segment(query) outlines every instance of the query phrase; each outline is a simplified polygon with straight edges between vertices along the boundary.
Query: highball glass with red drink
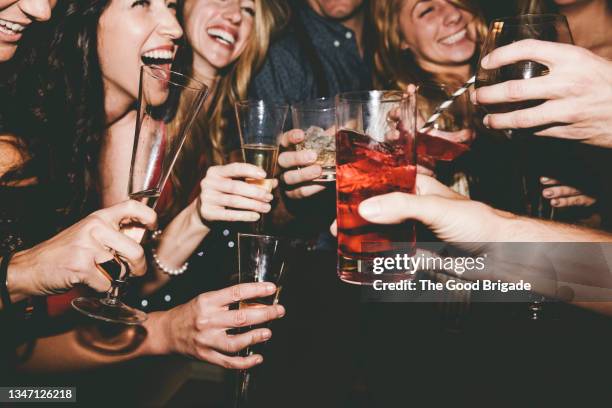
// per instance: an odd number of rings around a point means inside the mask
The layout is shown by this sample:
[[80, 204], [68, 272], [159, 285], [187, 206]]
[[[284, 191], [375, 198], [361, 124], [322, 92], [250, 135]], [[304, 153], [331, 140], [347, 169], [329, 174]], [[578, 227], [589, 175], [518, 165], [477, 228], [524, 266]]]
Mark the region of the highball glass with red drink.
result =
[[413, 222], [387, 226], [370, 224], [359, 215], [358, 208], [361, 201], [374, 196], [394, 192], [414, 193], [416, 173], [415, 122], [416, 115], [415, 96], [393, 91], [347, 92], [338, 96], [336, 107], [338, 133], [336, 138], [338, 251], [338, 276], [345, 282], [357, 284], [372, 284], [375, 280], [396, 281], [413, 278], [411, 271], [396, 270], [375, 274], [372, 267], [375, 258], [388, 256], [389, 252], [397, 249], [396, 243], [404, 243], [406, 248], [414, 248], [415, 238]]

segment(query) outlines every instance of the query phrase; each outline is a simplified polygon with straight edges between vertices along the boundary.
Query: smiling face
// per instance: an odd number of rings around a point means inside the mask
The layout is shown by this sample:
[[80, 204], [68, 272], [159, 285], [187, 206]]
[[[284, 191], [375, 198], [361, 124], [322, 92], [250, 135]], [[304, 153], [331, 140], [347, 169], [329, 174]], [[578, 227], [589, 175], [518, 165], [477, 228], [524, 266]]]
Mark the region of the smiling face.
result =
[[0, 0], [0, 63], [5, 62], [11, 59], [15, 53], [24, 31], [28, 26], [34, 22], [40, 22], [50, 20], [52, 8], [56, 6], [57, 0]]
[[477, 36], [474, 15], [465, 10], [461, 9], [445, 0], [404, 0], [399, 15], [399, 28], [402, 39], [402, 48], [409, 49], [413, 53], [418, 64], [429, 71], [434, 71], [436, 67], [443, 67], [463, 65], [468, 63], [476, 51], [476, 40]]
[[186, 0], [184, 8], [186, 38], [194, 51], [194, 69], [196, 76], [211, 80], [216, 77], [219, 70], [231, 64], [241, 55], [245, 48], [253, 29], [256, 6], [255, 2], [261, 0]]
[[175, 43], [182, 35], [182, 30], [175, 16], [176, 4], [175, 0], [112, 0], [101, 16], [98, 25], [98, 53], [105, 92], [107, 115], [113, 116], [109, 113], [109, 107], [118, 109], [134, 103], [137, 99], [140, 67], [144, 64], [155, 64], [169, 70], [175, 55], [177, 47]]

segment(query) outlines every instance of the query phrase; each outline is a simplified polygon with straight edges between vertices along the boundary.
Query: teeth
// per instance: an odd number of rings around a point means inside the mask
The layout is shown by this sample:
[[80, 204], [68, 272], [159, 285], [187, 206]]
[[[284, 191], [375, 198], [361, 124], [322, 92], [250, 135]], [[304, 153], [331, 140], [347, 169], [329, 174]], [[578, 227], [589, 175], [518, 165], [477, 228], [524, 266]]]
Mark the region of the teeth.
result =
[[164, 50], [152, 50], [154, 51], [149, 51], [143, 54], [143, 57], [157, 59], [173, 59], [173, 53], [172, 51]]
[[[0, 19], [0, 27], [10, 30], [13, 33], [19, 33], [23, 31], [26, 27], [23, 25]], [[5, 32], [8, 30], [2, 30]]]
[[461, 40], [466, 36], [467, 31], [468, 30], [464, 29], [460, 31], [448, 37], [447, 37], [440, 41], [443, 44], [447, 45], [451, 45]]
[[211, 28], [207, 30], [208, 34], [219, 39], [220, 40], [230, 45], [234, 44], [236, 40], [233, 35], [224, 30], [215, 28]]

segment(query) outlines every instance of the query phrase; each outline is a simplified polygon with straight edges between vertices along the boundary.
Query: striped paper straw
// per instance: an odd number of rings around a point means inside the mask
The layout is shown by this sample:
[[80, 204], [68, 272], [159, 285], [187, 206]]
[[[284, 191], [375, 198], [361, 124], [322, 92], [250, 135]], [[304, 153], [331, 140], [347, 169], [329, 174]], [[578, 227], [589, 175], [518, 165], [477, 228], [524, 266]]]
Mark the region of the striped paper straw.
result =
[[433, 125], [435, 122], [446, 109], [448, 109], [457, 98], [465, 93], [469, 87], [475, 83], [476, 76], [472, 76], [463, 86], [453, 93], [451, 97], [447, 100], [442, 103], [437, 107], [435, 111], [420, 130], [421, 133], [428, 129], [433, 127]]

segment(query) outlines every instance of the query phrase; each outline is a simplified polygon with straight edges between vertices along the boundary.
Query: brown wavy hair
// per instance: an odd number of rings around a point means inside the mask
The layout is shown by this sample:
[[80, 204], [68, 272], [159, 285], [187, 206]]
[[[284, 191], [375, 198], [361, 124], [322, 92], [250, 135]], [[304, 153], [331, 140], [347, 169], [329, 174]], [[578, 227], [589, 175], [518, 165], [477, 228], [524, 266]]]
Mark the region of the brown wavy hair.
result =
[[[379, 88], [405, 89], [408, 84], [422, 82], [454, 83], [459, 80], [453, 78], [443, 78], [440, 74], [426, 71], [419, 67], [412, 53], [408, 50], [403, 50], [401, 46], [402, 41], [399, 23], [399, 11], [406, 0], [375, 0], [371, 3], [376, 35], [376, 46], [374, 56], [375, 69], [374, 78], [375, 86]], [[486, 36], [487, 26], [481, 11], [469, 0], [446, 0], [450, 3], [463, 10], [467, 11], [475, 17], [477, 37], [476, 42], [480, 48]], [[477, 51], [470, 62], [474, 68], [477, 63], [479, 54]]]
[[[225, 147], [224, 135], [234, 126], [234, 103], [247, 97], [247, 91], [251, 78], [264, 61], [272, 38], [281, 31], [288, 20], [289, 10], [285, 0], [258, 0], [254, 3], [256, 8], [253, 29], [244, 51], [236, 61], [222, 70], [216, 84], [214, 93], [207, 97], [213, 99], [207, 104], [211, 108], [207, 111], [203, 109], [198, 116], [184, 145], [170, 178], [172, 188], [171, 203], [162, 213], [162, 219], [171, 219], [189, 204], [192, 194], [197, 187], [207, 168], [212, 165], [225, 164], [229, 159], [229, 153]], [[178, 58], [187, 69], [183, 70], [193, 77], [192, 62], [193, 51], [189, 45], [185, 43]], [[182, 12], [185, 0], [179, 3], [179, 20], [184, 23]], [[192, 104], [186, 103], [182, 105], [188, 107]]]

